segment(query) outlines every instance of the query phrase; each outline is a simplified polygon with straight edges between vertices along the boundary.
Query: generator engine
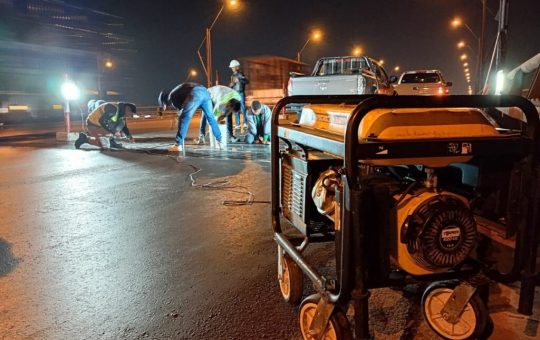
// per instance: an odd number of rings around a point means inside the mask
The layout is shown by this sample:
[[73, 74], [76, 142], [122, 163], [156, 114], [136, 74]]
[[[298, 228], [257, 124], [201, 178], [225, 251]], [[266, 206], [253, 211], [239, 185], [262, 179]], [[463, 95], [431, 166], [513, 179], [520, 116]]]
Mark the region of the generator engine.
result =
[[[454, 193], [437, 189], [437, 178], [431, 168], [427, 168], [427, 179], [423, 181], [418, 179], [416, 187], [412, 190], [410, 185], [403, 189], [395, 179], [389, 177], [387, 181], [380, 180], [378, 185], [385, 185], [389, 186], [388, 197], [384, 198], [390, 202], [384, 206], [391, 207], [389, 211], [376, 214], [385, 217], [386, 221], [377, 221], [378, 226], [388, 226], [390, 237], [385, 241], [390, 242], [389, 249], [395, 267], [413, 275], [426, 275], [446, 271], [463, 263], [475, 247], [477, 240], [477, 224], [465, 198]], [[312, 199], [319, 213], [334, 221], [340, 219], [335, 215], [336, 207], [335, 191], [339, 183], [339, 175], [335, 170], [329, 169], [321, 173], [312, 190]]]

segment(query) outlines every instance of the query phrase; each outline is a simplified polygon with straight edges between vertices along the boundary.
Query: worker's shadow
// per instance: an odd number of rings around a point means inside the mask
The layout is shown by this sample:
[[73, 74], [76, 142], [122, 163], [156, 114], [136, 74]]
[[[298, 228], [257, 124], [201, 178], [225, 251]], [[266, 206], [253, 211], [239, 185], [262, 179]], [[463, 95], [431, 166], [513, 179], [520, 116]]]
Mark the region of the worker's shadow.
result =
[[14, 256], [11, 250], [11, 244], [5, 240], [0, 238], [0, 277], [6, 276], [15, 268], [16, 268], [20, 260]]

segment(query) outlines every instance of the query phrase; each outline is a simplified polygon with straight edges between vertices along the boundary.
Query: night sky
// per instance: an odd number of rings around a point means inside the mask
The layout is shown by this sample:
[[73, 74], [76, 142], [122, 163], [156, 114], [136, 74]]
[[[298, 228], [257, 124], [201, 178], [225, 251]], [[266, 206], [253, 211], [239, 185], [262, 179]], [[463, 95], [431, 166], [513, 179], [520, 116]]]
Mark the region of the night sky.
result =
[[[372, 1], [244, 0], [242, 9], [237, 12], [224, 12], [213, 32], [213, 47], [214, 67], [220, 70], [223, 79], [228, 79], [229, 71], [227, 67], [231, 59], [246, 56], [269, 54], [294, 58], [297, 51], [306, 40], [311, 28], [319, 28], [325, 33], [322, 43], [308, 45], [302, 59], [312, 67], [318, 57], [327, 56], [350, 55], [353, 44], [361, 45], [367, 55], [384, 60], [387, 71], [391, 74], [394, 66], [399, 65], [401, 70], [433, 68], [442, 70], [448, 80], [454, 82], [454, 93], [465, 93], [466, 85], [462, 64], [457, 58], [463, 52], [456, 49], [457, 40], [464, 39], [476, 47], [475, 39], [463, 28], [456, 30], [451, 29], [449, 23], [452, 17], [459, 14], [478, 35], [480, 31], [481, 0], [390, 0]], [[220, 7], [220, 1], [202, 0], [153, 1], [143, 0], [119, 1], [93, 0], [82, 0], [70, 2], [124, 16], [128, 33], [135, 37], [137, 51], [136, 55], [137, 103], [152, 103], [160, 88], [170, 87], [185, 80], [189, 68], [196, 67], [199, 71], [198, 82], [205, 83], [195, 51], [202, 40], [205, 27], [209, 25]], [[540, 0], [510, 0], [509, 47], [508, 64], [513, 67], [540, 51]], [[497, 22], [488, 12], [488, 30], [486, 47], [489, 51], [494, 42]], [[488, 6], [494, 14], [498, 12], [499, 0], [488, 0]]]

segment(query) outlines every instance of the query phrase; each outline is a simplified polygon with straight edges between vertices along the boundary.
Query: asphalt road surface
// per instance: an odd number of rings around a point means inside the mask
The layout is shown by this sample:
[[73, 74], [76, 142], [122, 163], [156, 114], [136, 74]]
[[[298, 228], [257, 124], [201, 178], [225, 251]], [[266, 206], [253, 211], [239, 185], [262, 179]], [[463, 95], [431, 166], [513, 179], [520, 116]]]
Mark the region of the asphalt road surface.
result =
[[[72, 145], [60, 145], [49, 139], [19, 140], [0, 144], [0, 339], [300, 339], [296, 308], [282, 301], [277, 283], [276, 266], [276, 247], [271, 234], [269, 204], [263, 202], [251, 205], [225, 206], [223, 200], [246, 200], [245, 190], [252, 192], [258, 201], [269, 201], [270, 165], [266, 146], [230, 145], [227, 151], [214, 151], [206, 147], [190, 146], [187, 158], [172, 157], [165, 152], [174, 131], [137, 135], [138, 142], [121, 151], [75, 150]], [[413, 285], [404, 292], [388, 289], [374, 291], [371, 299], [372, 328], [378, 339], [436, 339], [423, 320], [417, 303], [422, 291]], [[515, 313], [515, 287], [494, 286], [491, 307], [496, 329], [494, 339], [538, 339], [538, 308], [530, 319]], [[319, 266], [331, 266], [331, 246], [314, 247], [306, 254]], [[214, 189], [224, 182], [233, 187], [228, 191]], [[305, 295], [313, 290], [306, 280]], [[215, 184], [204, 190], [200, 184]], [[194, 185], [189, 177], [193, 173]]]

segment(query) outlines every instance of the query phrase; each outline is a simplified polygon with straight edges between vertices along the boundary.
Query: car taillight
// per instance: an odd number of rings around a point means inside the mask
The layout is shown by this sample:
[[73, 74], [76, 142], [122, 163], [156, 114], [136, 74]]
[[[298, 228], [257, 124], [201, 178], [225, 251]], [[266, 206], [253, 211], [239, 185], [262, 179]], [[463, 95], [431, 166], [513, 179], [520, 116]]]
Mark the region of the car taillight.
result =
[[444, 93], [444, 91], [442, 87], [439, 87], [438, 92], [439, 95], [443, 95]]

